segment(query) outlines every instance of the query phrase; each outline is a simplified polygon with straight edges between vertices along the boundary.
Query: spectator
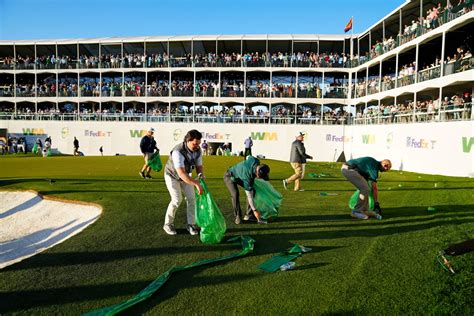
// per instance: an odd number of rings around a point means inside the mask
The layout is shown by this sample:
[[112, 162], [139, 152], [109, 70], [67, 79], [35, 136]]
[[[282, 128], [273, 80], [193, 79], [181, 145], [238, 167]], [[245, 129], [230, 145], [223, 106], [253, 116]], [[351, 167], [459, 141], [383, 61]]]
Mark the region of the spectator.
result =
[[145, 162], [139, 174], [142, 178], [147, 179], [152, 179], [151, 174], [150, 176], [151, 169], [150, 165], [148, 167], [148, 162], [152, 157], [156, 149], [157, 150], [158, 150], [156, 142], [153, 135], [155, 131], [154, 128], [149, 128], [146, 135], [142, 137], [140, 144], [140, 149], [143, 155]]
[[203, 139], [203, 143], [201, 145], [202, 150], [203, 154], [207, 156], [208, 154], [209, 145], [208, 144], [205, 139], [204, 141]]
[[252, 156], [252, 152], [253, 142], [251, 138], [252, 137], [247, 137], [249, 138], [245, 139], [244, 144], [245, 149], [244, 153], [244, 157], [251, 156]]
[[305, 132], [300, 132], [297, 136], [295, 141], [291, 145], [290, 159], [290, 163], [295, 172], [295, 174], [288, 178], [283, 180], [283, 185], [286, 190], [288, 189], [288, 184], [295, 182], [294, 189], [295, 193], [299, 191], [301, 192], [305, 190], [300, 187], [300, 181], [304, 176], [304, 171], [307, 158], [308, 159], [313, 159], [313, 157], [307, 154], [305, 147], [303, 143], [305, 135]]
[[76, 156], [80, 155], [79, 152], [79, 142], [75, 136], [74, 138], [73, 145], [74, 149], [74, 153], [73, 151], [74, 156]]

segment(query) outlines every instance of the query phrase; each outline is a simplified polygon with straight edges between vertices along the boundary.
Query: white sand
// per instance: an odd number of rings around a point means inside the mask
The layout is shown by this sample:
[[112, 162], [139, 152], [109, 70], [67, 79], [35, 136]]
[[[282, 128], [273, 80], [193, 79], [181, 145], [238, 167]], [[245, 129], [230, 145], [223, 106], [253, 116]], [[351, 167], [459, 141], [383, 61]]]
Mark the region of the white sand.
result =
[[23, 260], [56, 245], [77, 234], [98, 219], [102, 210], [99, 206], [44, 199], [35, 193], [14, 191], [8, 192], [0, 191], [0, 269]]

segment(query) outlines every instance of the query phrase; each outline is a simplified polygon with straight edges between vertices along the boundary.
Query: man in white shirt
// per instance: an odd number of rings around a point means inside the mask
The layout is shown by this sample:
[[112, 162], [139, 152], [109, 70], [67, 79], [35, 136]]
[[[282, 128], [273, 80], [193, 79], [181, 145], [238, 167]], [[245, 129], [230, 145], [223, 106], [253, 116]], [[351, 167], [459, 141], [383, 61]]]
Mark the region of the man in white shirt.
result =
[[175, 213], [182, 201], [182, 195], [185, 195], [187, 207], [187, 229], [191, 235], [198, 235], [198, 228], [195, 224], [195, 198], [194, 187], [202, 195], [203, 189], [199, 181], [191, 177], [192, 171], [195, 168], [199, 177], [203, 177], [202, 153], [200, 147], [202, 135], [198, 130], [191, 130], [186, 134], [183, 142], [175, 146], [171, 152], [167, 163], [165, 167], [165, 172], [164, 176], [166, 185], [170, 195], [171, 199], [166, 212], [165, 221], [163, 228], [166, 233], [170, 235], [177, 235], [174, 225]]

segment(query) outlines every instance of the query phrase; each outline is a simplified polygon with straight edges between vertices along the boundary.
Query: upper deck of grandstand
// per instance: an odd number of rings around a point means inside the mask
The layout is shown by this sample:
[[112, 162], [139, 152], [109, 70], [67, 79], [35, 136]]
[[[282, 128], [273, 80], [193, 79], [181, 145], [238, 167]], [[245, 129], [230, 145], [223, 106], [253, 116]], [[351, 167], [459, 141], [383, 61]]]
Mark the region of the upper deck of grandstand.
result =
[[[195, 120], [199, 113], [228, 115], [255, 116], [261, 121], [292, 123], [377, 122], [399, 122], [438, 119], [471, 119], [474, 59], [472, 53], [474, 18], [471, 0], [458, 1], [407, 1], [360, 34], [329, 35], [311, 34], [210, 35], [119, 37], [71, 39], [0, 41], [0, 118], [7, 119], [55, 114], [52, 119], [76, 118], [93, 115], [92, 119], [123, 119], [127, 114], [146, 120], [159, 114], [166, 120], [173, 120], [177, 114]], [[395, 118], [388, 120], [383, 117], [389, 114]]]

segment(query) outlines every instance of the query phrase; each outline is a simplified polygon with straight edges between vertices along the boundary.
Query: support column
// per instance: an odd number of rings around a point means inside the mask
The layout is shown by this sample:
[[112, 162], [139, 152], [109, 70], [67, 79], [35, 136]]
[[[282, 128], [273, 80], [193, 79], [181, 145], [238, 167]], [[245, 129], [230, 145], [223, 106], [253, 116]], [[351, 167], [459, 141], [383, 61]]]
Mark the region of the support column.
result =
[[442, 36], [442, 45], [441, 52], [440, 69], [440, 77], [443, 77], [444, 75], [445, 57], [445, 53], [446, 37], [446, 33], [447, 32], [443, 31]]
[[418, 83], [418, 72], [419, 66], [418, 68], [419, 54], [419, 43], [417, 43], [416, 46], [416, 56], [415, 60], [414, 79], [414, 83]]

